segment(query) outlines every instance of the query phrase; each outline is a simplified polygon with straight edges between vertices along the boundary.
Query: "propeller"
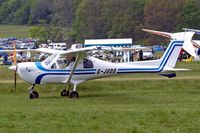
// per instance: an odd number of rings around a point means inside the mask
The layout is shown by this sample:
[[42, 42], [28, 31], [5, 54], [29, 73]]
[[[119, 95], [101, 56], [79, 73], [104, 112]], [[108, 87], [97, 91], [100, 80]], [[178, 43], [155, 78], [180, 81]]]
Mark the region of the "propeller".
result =
[[16, 91], [17, 75], [17, 63], [16, 50], [16, 44], [14, 41], [13, 46], [14, 44], [13, 58], [14, 65], [16, 68], [14, 70], [14, 90]]

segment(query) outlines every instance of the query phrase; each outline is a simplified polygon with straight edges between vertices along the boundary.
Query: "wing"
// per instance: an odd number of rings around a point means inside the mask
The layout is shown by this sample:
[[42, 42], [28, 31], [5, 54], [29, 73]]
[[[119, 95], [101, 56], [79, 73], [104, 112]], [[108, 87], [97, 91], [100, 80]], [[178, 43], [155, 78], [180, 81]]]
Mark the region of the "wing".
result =
[[71, 49], [65, 51], [63, 50], [64, 51], [59, 51], [59, 54], [62, 55], [71, 54], [76, 55], [80, 53], [84, 54], [90, 51], [94, 50], [98, 50], [98, 48], [96, 47], [85, 47], [85, 48]]
[[[16, 52], [29, 52], [36, 51], [40, 52], [53, 54], [56, 53], [60, 52], [60, 50], [51, 49], [47, 48], [40, 48], [36, 49], [16, 49]], [[12, 52], [15, 50], [13, 49], [11, 50], [0, 50], [0, 52]]]
[[89, 47], [74, 49], [70, 49], [66, 51], [60, 51], [59, 54], [62, 55], [70, 54], [77, 55], [77, 53], [87, 54], [87, 52], [92, 51], [98, 51], [96, 50], [103, 51], [122, 51], [137, 50], [146, 49], [146, 47], [135, 47], [131, 48], [121, 47], [114, 47], [98, 46], [93, 46]]
[[62, 50], [58, 50], [47, 48], [37, 48], [39, 49], [35, 49], [35, 51], [46, 53], [53, 54], [58, 53]]
[[[16, 49], [16, 52], [28, 52], [35, 51], [35, 49]], [[14, 52], [14, 48], [13, 50], [0, 50], [0, 52]]]

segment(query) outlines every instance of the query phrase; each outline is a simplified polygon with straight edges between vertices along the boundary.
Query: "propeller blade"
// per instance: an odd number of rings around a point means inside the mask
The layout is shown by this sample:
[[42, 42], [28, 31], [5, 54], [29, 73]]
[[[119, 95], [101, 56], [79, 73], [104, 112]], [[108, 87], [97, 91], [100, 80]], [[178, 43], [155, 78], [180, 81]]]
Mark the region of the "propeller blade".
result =
[[14, 90], [16, 91], [17, 75], [17, 63], [16, 50], [16, 43], [14, 41], [13, 45], [14, 45], [13, 58], [14, 64], [16, 67], [16, 68], [14, 72]]
[[14, 90], [16, 91], [17, 78], [17, 75], [15, 70], [14, 72]]
[[14, 65], [16, 65], [17, 61], [16, 52], [16, 45], [17, 44], [13, 43], [14, 47], [13, 56]]

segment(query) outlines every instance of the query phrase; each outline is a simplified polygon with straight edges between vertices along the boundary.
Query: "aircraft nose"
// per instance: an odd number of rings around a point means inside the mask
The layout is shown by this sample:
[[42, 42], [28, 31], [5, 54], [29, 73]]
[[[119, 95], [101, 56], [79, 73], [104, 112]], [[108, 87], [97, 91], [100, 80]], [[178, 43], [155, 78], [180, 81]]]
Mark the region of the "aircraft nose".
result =
[[17, 68], [16, 65], [12, 65], [14, 66], [10, 66], [9, 69], [15, 71], [16, 71]]

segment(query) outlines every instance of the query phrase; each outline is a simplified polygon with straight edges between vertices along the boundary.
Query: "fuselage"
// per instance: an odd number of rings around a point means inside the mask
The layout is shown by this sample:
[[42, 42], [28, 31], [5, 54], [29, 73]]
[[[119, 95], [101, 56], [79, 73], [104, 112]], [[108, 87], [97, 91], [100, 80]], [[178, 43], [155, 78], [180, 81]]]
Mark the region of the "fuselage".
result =
[[[70, 80], [70, 83], [74, 84], [78, 84], [85, 81], [93, 79], [105, 77], [112, 76], [120, 74], [139, 73], [157, 73], [162, 72], [170, 68], [176, 67], [175, 66], [176, 62], [178, 58], [178, 54], [179, 54], [183, 44], [183, 41], [172, 41], [162, 57], [162, 58], [155, 60], [144, 61], [125, 63], [114, 63], [101, 60], [91, 56], [86, 56], [78, 61], [76, 67], [74, 67], [75, 63], [70, 64], [65, 67], [64, 68], [61, 62], [62, 62], [59, 55], [53, 55], [49, 57], [45, 60], [41, 62], [34, 62], [18, 63], [17, 66], [17, 72], [19, 75], [23, 80], [32, 84], [36, 84], [57, 83], [68, 83]], [[73, 72], [73, 67], [75, 68]]]
[[[138, 73], [152, 73], [161, 72], [163, 68], [159, 61], [154, 61], [154, 64], [149, 61], [138, 62], [128, 63], [113, 63], [105, 61], [93, 57], [89, 57], [86, 59], [90, 61], [90, 62], [89, 66], [84, 66], [84, 62], [83, 60], [79, 61], [77, 66], [73, 73], [73, 75], [71, 79], [71, 83], [77, 83], [77, 84], [85, 81], [88, 80], [105, 77], [112, 76], [119, 74]], [[69, 77], [70, 77], [72, 66], [70, 66], [65, 69], [52, 69], [47, 67], [44, 62], [26, 62], [24, 63], [18, 63], [18, 68], [17, 72], [19, 75], [23, 80], [32, 84], [36, 84], [57, 83], [65, 83], [67, 82]], [[149, 65], [144, 65], [147, 64]]]

